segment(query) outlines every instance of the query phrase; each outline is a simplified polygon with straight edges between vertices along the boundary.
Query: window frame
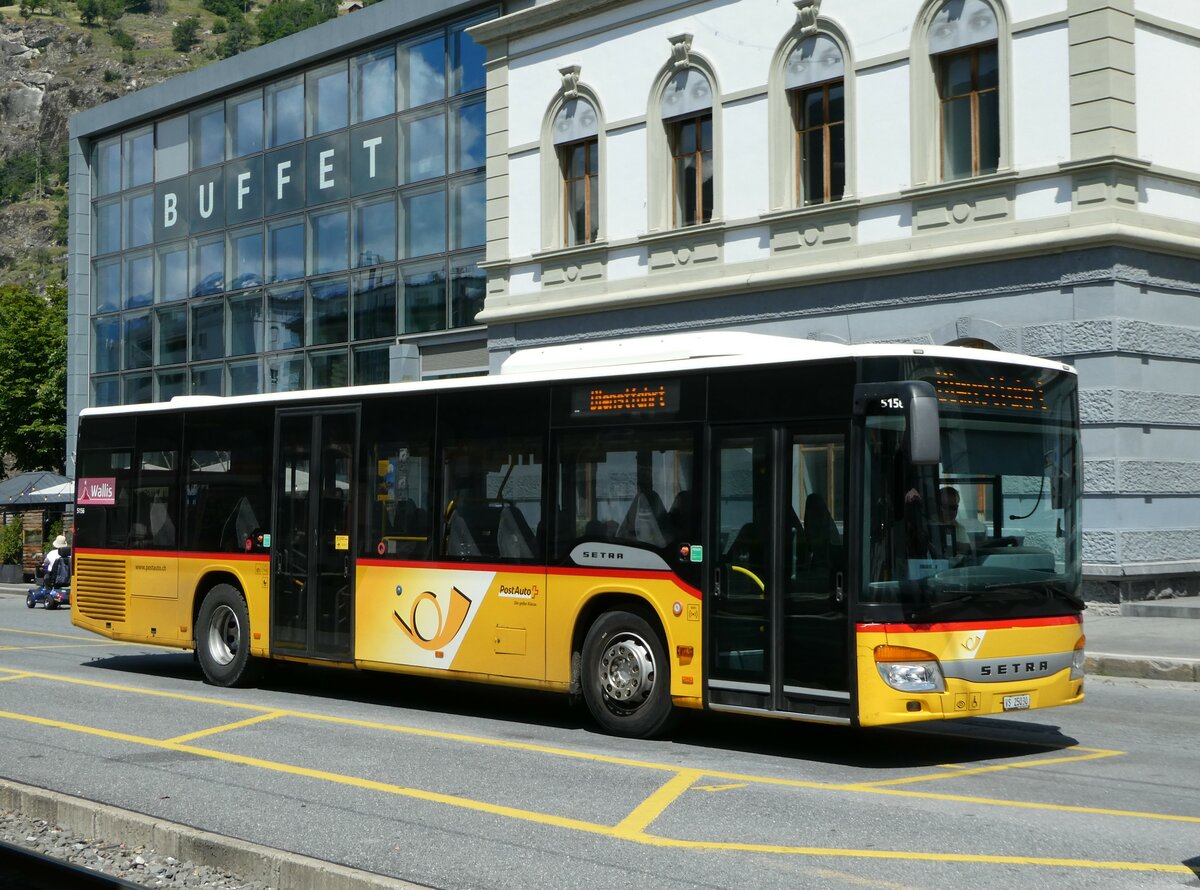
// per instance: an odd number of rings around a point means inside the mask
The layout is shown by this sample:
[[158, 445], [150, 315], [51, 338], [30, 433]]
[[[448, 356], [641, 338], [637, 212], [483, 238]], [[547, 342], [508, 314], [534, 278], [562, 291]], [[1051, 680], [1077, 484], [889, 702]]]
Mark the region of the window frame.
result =
[[[999, 167], [1000, 147], [998, 143], [994, 166], [990, 169], [983, 169], [981, 153], [982, 120], [980, 114], [980, 97], [989, 94], [997, 95], [996, 111], [999, 118], [999, 99], [1000, 87], [998, 72], [996, 82], [992, 87], [979, 87], [980, 53], [989, 50], [996, 54], [995, 63], [998, 70], [999, 58], [998, 46], [994, 43], [988, 42], [940, 54], [934, 57], [936, 61], [935, 81], [938, 93], [939, 169], [940, 180], [945, 182], [976, 177], [996, 172]], [[970, 172], [954, 176], [949, 175], [946, 168], [947, 154], [947, 112], [950, 104], [964, 99], [968, 99], [970, 111]], [[947, 95], [949, 77], [947, 69], [953, 61], [963, 57], [968, 57], [970, 69], [970, 87], [966, 92]], [[999, 131], [999, 119], [994, 124]]]

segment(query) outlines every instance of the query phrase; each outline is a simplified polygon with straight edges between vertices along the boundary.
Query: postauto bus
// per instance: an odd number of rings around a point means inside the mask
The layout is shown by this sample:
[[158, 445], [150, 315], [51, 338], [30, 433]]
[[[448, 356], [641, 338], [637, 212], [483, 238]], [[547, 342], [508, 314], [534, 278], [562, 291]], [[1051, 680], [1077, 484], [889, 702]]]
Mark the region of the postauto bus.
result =
[[966, 348], [892, 345], [846, 346], [749, 334], [710, 332], [516, 352], [490, 377], [234, 397], [183, 397], [161, 404], [84, 410], [77, 453], [75, 624], [113, 639], [195, 649], [207, 681], [220, 686], [248, 684], [273, 659], [546, 689], [582, 696], [596, 721], [613, 734], [645, 737], [663, 731], [678, 708], [711, 709], [819, 722], [879, 726], [1063, 705], [1083, 699], [1079, 437], [1076, 374], [1060, 362]]

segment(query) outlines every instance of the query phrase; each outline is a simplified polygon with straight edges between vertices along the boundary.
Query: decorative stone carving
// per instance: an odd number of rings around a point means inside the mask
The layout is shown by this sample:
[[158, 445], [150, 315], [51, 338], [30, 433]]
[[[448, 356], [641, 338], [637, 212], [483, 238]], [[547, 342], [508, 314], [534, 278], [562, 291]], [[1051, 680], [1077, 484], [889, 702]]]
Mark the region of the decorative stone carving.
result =
[[685, 33], [668, 38], [671, 44], [672, 59], [673, 67], [677, 70], [684, 69], [690, 67], [690, 51], [693, 35]]
[[821, 0], [794, 0], [799, 19], [799, 32], [802, 37], [814, 36], [818, 31], [817, 21], [819, 14]]
[[559, 69], [559, 72], [562, 77], [561, 93], [565, 100], [570, 100], [578, 98], [578, 85], [580, 80], [581, 66], [577, 65], [572, 65]]

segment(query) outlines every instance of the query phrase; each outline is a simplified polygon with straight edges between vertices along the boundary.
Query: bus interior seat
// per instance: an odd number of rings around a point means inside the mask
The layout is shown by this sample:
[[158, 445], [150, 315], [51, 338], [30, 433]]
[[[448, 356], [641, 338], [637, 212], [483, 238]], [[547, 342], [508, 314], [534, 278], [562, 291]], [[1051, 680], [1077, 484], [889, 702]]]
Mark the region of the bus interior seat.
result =
[[666, 546], [668, 539], [666, 531], [669, 521], [666, 511], [659, 496], [652, 490], [640, 490], [635, 496], [618, 530], [618, 537], [661, 548]]
[[252, 505], [247, 497], [241, 496], [235, 501], [229, 514], [223, 523], [219, 539], [221, 550], [227, 551], [243, 550], [244, 542], [260, 526]]
[[504, 502], [499, 515], [496, 533], [498, 556], [508, 559], [533, 559], [535, 538], [523, 515], [517, 507], [510, 502]]
[[149, 505], [148, 518], [151, 531], [151, 537], [154, 544], [158, 546], [173, 546], [176, 540], [175, 535], [175, 525], [169, 514], [166, 502], [162, 500], [156, 499]]
[[481, 555], [480, 548], [465, 517], [461, 508], [454, 507], [449, 517], [446, 540], [446, 555], [453, 557], [469, 557]]

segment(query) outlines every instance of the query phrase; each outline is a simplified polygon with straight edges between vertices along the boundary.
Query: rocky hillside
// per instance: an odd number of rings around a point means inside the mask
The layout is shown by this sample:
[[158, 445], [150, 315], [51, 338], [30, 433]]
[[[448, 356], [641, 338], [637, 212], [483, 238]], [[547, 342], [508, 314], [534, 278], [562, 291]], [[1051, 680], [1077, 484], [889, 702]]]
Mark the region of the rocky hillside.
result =
[[[21, 7], [4, 5], [12, 0], [0, 1], [0, 284], [32, 284], [38, 287], [65, 278], [67, 227], [66, 203], [68, 123], [72, 114], [238, 51], [229, 47], [236, 37], [239, 49], [254, 44], [255, 24], [262, 40], [275, 39], [336, 14], [335, 0], [273, 0], [260, 10], [252, 0], [23, 0]], [[193, 47], [186, 53], [175, 50], [177, 24], [195, 19]]]

